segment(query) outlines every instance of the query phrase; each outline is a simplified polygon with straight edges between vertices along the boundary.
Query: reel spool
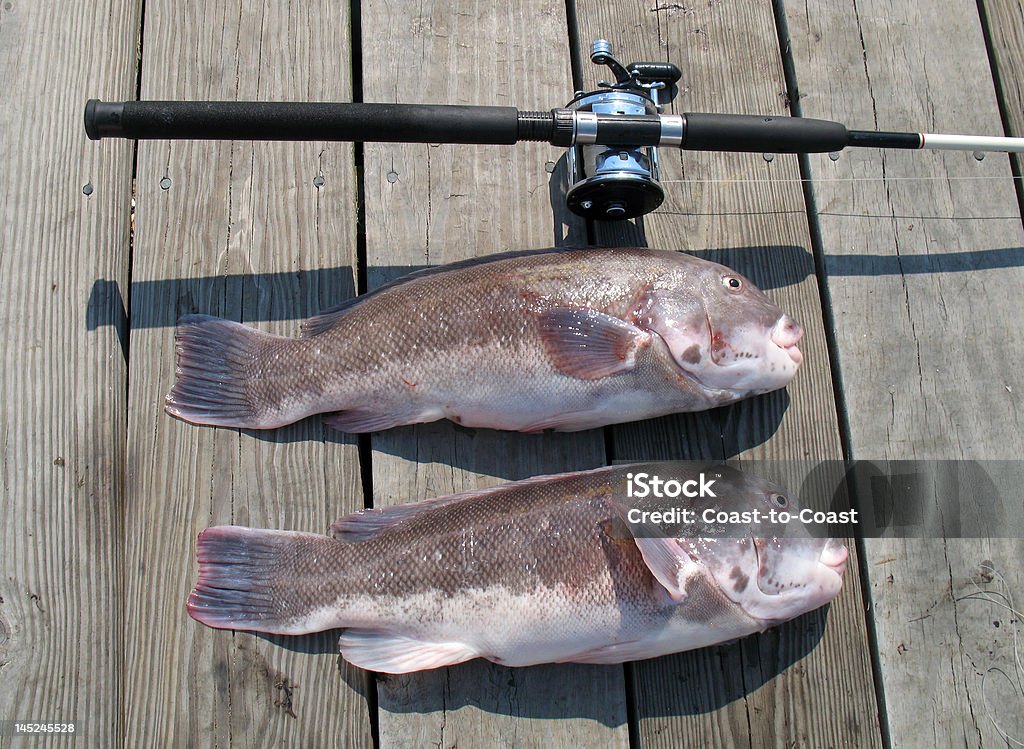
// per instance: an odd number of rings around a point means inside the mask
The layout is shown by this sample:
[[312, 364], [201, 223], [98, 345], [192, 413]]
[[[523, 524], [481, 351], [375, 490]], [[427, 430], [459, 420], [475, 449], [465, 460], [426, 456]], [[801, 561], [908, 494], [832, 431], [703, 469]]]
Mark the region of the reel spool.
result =
[[575, 138], [576, 145], [568, 151], [568, 186], [566, 196], [567, 205], [576, 214], [593, 220], [616, 220], [633, 218], [654, 211], [664, 201], [664, 191], [660, 183], [657, 146], [651, 145], [599, 145], [586, 143], [596, 137], [598, 115], [658, 115], [662, 108], [659, 91], [667, 104], [674, 97], [681, 72], [674, 64], [642, 62], [624, 66], [613, 57], [611, 43], [599, 39], [592, 44], [591, 61], [595, 64], [608, 66], [616, 76], [616, 83], [598, 82], [604, 90], [587, 93], [579, 92], [566, 108], [575, 112], [576, 129]]

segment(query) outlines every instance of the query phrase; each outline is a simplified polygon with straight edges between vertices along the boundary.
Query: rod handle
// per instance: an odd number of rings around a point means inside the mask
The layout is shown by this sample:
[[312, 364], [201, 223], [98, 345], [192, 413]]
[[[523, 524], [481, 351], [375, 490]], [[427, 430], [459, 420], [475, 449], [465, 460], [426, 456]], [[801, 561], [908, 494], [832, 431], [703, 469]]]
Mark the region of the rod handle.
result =
[[816, 153], [838, 151], [847, 146], [849, 138], [847, 128], [839, 122], [797, 117], [694, 113], [685, 113], [686, 133], [682, 147], [688, 150], [763, 152], [780, 153]]
[[129, 101], [125, 102], [105, 102], [90, 100], [85, 107], [85, 128], [89, 138], [120, 137], [134, 139], [301, 140], [427, 143], [491, 144], [502, 145], [517, 143], [519, 134], [519, 111], [511, 107], [372, 103], [221, 102]]

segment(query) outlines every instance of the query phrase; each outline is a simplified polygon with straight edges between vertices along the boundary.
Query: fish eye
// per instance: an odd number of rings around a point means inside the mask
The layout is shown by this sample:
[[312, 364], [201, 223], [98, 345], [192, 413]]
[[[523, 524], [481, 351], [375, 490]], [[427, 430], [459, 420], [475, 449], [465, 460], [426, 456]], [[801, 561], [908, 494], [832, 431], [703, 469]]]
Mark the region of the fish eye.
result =
[[743, 290], [744, 285], [742, 279], [736, 276], [731, 275], [727, 276], [724, 276], [722, 280], [724, 286], [731, 292], [737, 293]]
[[788, 499], [784, 495], [776, 493], [772, 493], [769, 498], [771, 503], [777, 507], [782, 508], [786, 508], [788, 505]]

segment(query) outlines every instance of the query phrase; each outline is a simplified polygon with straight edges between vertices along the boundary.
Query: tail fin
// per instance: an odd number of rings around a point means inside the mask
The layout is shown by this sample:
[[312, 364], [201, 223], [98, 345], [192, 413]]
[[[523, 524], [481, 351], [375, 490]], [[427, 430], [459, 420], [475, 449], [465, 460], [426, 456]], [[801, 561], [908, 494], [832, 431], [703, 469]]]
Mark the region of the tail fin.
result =
[[177, 352], [176, 381], [165, 402], [165, 410], [172, 415], [193, 423], [237, 427], [265, 428], [280, 424], [266, 424], [265, 405], [260, 404], [252, 391], [253, 363], [259, 356], [260, 343], [274, 336], [234, 322], [204, 315], [188, 315], [179, 321], [175, 335]]
[[194, 619], [215, 628], [247, 630], [280, 634], [302, 634], [330, 628], [335, 625], [325, 617], [322, 607], [334, 602], [327, 598], [314, 600], [319, 585], [304, 585], [316, 571], [312, 565], [324, 557], [324, 545], [337, 544], [334, 540], [317, 534], [257, 529], [238, 526], [216, 526], [203, 530], [196, 543], [199, 566], [198, 580], [185, 605]]

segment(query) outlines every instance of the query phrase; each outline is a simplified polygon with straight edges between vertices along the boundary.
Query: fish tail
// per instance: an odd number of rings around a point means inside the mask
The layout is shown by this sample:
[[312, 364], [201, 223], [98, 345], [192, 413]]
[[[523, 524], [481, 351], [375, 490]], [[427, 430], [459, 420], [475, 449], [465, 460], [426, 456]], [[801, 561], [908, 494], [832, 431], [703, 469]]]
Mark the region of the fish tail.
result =
[[314, 534], [249, 528], [240, 526], [216, 526], [203, 530], [196, 545], [199, 568], [198, 580], [186, 603], [187, 611], [194, 619], [215, 628], [247, 630], [280, 634], [303, 634], [336, 626], [315, 613], [319, 607], [304, 590], [303, 580], [318, 576], [313, 566], [324, 557], [324, 545], [338, 543], [329, 538]]
[[287, 423], [296, 419], [281, 420], [274, 404], [265, 402], [266, 395], [255, 392], [253, 380], [256, 361], [266, 367], [269, 357], [260, 356], [266, 342], [274, 339], [287, 340], [231, 321], [203, 315], [188, 315], [179, 321], [175, 336], [177, 356], [175, 384], [165, 400], [165, 410], [172, 415], [193, 423], [234, 427], [269, 428]]

